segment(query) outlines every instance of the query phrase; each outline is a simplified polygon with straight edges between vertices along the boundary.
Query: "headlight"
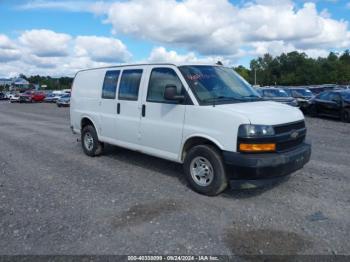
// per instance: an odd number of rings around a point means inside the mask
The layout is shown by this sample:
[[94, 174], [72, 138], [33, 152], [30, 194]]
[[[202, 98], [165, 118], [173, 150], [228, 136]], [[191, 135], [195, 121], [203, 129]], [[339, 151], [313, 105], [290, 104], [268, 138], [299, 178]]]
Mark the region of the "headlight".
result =
[[244, 124], [246, 125], [242, 125], [239, 127], [238, 136], [241, 137], [254, 137], [252, 138], [259, 137], [272, 136], [275, 134], [274, 130], [272, 126], [262, 125], [254, 125]]

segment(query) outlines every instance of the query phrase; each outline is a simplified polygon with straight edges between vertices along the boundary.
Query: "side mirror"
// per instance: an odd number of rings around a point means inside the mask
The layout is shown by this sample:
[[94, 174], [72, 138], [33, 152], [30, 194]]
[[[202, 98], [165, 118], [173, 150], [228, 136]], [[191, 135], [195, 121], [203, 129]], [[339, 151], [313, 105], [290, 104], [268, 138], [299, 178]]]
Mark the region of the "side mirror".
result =
[[165, 88], [164, 94], [164, 98], [167, 100], [182, 102], [185, 98], [185, 96], [181, 95], [177, 95], [177, 87], [174, 85], [167, 85]]

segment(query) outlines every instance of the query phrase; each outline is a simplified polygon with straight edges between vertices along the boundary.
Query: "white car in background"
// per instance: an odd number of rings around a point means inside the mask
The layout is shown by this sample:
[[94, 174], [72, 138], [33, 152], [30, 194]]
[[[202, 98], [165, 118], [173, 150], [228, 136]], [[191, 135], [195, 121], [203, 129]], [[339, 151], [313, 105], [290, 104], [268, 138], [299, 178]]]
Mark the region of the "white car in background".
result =
[[8, 94], [8, 98], [10, 103], [20, 102], [19, 101], [20, 97], [19, 94], [15, 93], [17, 94]]

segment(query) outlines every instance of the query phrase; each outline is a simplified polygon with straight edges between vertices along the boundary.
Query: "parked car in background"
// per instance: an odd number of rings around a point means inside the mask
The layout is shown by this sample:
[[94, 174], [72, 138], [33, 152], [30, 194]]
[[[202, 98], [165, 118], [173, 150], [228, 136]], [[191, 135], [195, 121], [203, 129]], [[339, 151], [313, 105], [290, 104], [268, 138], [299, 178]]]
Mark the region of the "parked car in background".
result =
[[64, 106], [68, 107], [70, 104], [70, 96], [72, 95], [68, 94], [65, 94], [67, 95], [64, 95], [60, 98], [58, 99], [56, 103], [58, 107], [66, 107]]
[[284, 88], [284, 90], [287, 94], [295, 99], [296, 99], [297, 102], [300, 109], [304, 111], [309, 106], [308, 101], [314, 96], [312, 92], [308, 89], [306, 88], [296, 87], [294, 88]]
[[19, 102], [19, 98], [20, 98], [19, 94], [15, 93], [16, 94], [9, 94], [9, 97], [8, 95], [10, 103], [14, 103]]
[[21, 94], [20, 95], [19, 101], [22, 103], [30, 102], [42, 102], [45, 98], [45, 94], [43, 92], [33, 91], [27, 91]]
[[36, 91], [32, 93], [32, 101], [35, 102], [42, 102], [45, 98], [46, 97], [44, 92]]
[[10, 92], [6, 92], [5, 95], [5, 99], [10, 99], [10, 96], [13, 94]]
[[297, 101], [293, 97], [289, 96], [287, 92], [284, 89], [280, 88], [259, 88], [257, 90], [264, 100], [274, 101], [276, 102], [280, 102], [288, 105], [297, 107], [298, 105]]
[[59, 99], [66, 94], [60, 93], [58, 94], [52, 93], [50, 94], [49, 94], [45, 97], [44, 102], [51, 103], [56, 103], [58, 99]]
[[310, 100], [308, 110], [311, 116], [315, 116], [322, 115], [326, 116], [339, 118], [345, 122], [350, 122], [350, 90], [336, 90], [334, 91], [326, 91], [316, 96]]
[[325, 91], [326, 91], [325, 88], [317, 86], [311, 86], [313, 87], [309, 87], [309, 89], [313, 94], [314, 95], [320, 94], [321, 93]]
[[19, 97], [19, 102], [22, 103], [30, 103], [32, 102], [32, 98], [31, 91], [27, 91], [25, 92], [20, 94]]
[[1, 92], [0, 93], [0, 100], [5, 100], [6, 98], [5, 94]]

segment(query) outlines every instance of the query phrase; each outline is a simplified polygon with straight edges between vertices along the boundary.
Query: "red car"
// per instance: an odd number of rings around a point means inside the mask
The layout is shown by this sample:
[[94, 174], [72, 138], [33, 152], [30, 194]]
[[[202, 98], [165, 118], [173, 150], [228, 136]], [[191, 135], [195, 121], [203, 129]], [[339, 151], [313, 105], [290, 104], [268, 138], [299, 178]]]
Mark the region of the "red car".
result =
[[34, 91], [27, 91], [21, 94], [20, 95], [19, 102], [42, 102], [44, 100], [45, 96], [46, 95], [42, 92]]
[[46, 96], [45, 93], [41, 92], [34, 92], [32, 95], [32, 101], [37, 102], [42, 102]]

